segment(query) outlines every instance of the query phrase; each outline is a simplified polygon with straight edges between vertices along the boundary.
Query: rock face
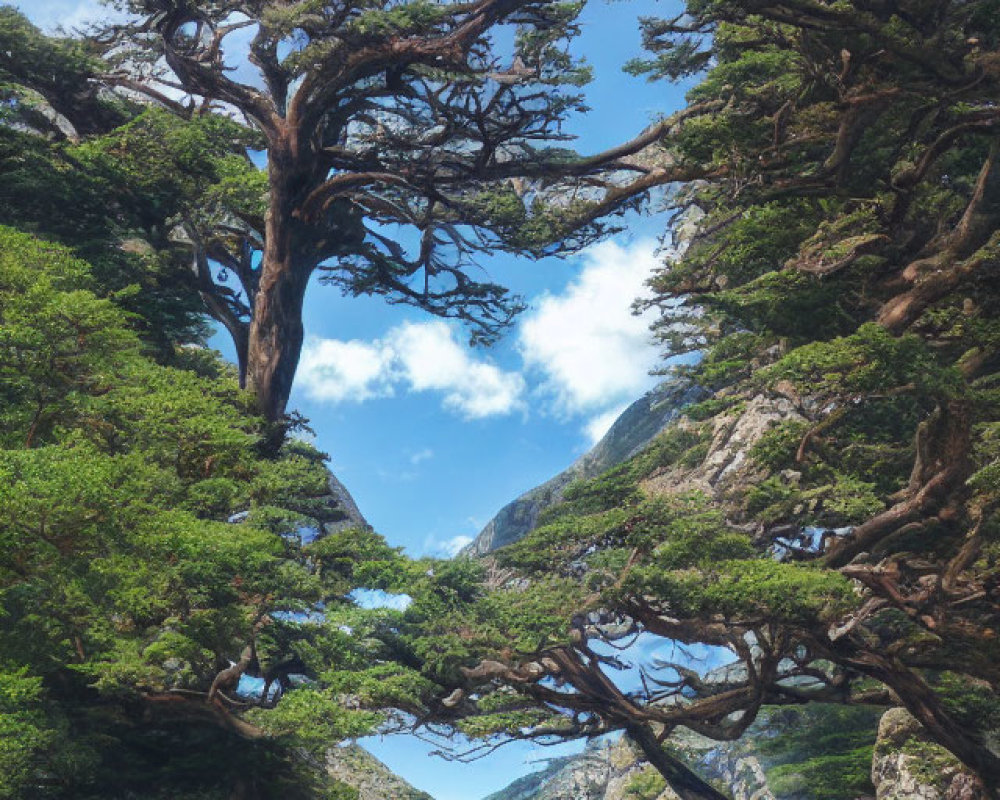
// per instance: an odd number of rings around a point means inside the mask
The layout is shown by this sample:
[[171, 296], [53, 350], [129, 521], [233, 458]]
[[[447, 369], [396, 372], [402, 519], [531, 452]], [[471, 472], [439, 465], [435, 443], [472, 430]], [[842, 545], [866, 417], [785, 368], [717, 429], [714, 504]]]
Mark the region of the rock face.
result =
[[886, 712], [881, 719], [872, 767], [872, 780], [876, 788], [877, 800], [987, 800], [988, 796], [979, 780], [967, 772], [953, 755], [932, 741], [920, 725], [904, 708], [893, 708]]
[[[701, 462], [686, 469], [674, 468], [644, 481], [643, 488], [652, 495], [695, 490], [724, 503], [733, 489], [753, 483], [758, 479], [755, 466], [749, 456], [752, 447], [768, 432], [780, 424], [795, 421], [806, 421], [787, 397], [761, 394], [753, 398], [733, 412], [716, 417], [707, 454]], [[678, 424], [691, 424], [685, 417]]]
[[[625, 738], [614, 741], [602, 740], [589, 744], [583, 753], [578, 756], [551, 760], [545, 769], [520, 779], [484, 800], [677, 800], [677, 795], [668, 788], [652, 796], [643, 790], [642, 779], [648, 768]], [[775, 800], [775, 796], [768, 788], [762, 767], [755, 757], [746, 754], [738, 744], [712, 742], [693, 733], [675, 737], [674, 745], [691, 760], [698, 763], [702, 774], [709, 779], [719, 781], [730, 789], [734, 800]]]
[[326, 758], [326, 771], [329, 776], [356, 789], [358, 793], [358, 800], [433, 800], [432, 796], [416, 789], [401, 778], [393, 773], [379, 760], [356, 744], [329, 749]]
[[[708, 397], [708, 392], [681, 378], [674, 378], [664, 382], [634, 403], [619, 417], [605, 436], [594, 448], [557, 476], [527, 492], [502, 508], [462, 553], [474, 556], [482, 555], [520, 539], [535, 527], [540, 513], [560, 501], [567, 486], [574, 481], [595, 477], [639, 453], [663, 430], [678, 421], [685, 407]], [[781, 423], [804, 420], [792, 400], [784, 396], [761, 394], [731, 414], [717, 417], [707, 456], [701, 463], [686, 470], [672, 469], [645, 482], [643, 486], [650, 494], [695, 490], [724, 502], [732, 489], [755, 480], [754, 468], [748, 457], [750, 449], [766, 433]]]
[[602, 740], [590, 743], [581, 755], [551, 760], [544, 769], [519, 779], [504, 789], [489, 796], [485, 800], [571, 800], [621, 800], [624, 796], [630, 777], [642, 770], [634, 752], [624, 741], [611, 742]]
[[665, 381], [628, 407], [619, 417], [606, 434], [591, 450], [554, 478], [530, 490], [502, 508], [463, 552], [467, 555], [481, 555], [516, 541], [533, 529], [541, 512], [559, 501], [566, 486], [576, 480], [594, 477], [640, 452], [652, 439], [678, 416], [684, 407], [707, 396], [706, 392], [682, 378], [672, 378]]
[[324, 521], [324, 528], [327, 533], [333, 533], [351, 527], [371, 528], [371, 527], [360, 511], [355, 501], [343, 483], [333, 474], [329, 472], [328, 483], [330, 495], [329, 512]]

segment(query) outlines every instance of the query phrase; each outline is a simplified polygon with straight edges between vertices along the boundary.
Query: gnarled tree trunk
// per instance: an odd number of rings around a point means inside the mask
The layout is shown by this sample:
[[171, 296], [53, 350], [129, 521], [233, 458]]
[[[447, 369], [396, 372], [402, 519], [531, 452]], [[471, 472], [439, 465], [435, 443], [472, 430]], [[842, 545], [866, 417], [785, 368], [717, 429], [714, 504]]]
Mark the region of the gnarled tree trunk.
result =
[[316, 250], [312, 245], [311, 230], [296, 217], [302, 189], [309, 184], [287, 140], [271, 146], [269, 156], [270, 205], [267, 213], [265, 245], [247, 344], [246, 369], [246, 387], [255, 393], [260, 411], [270, 422], [278, 421], [284, 415], [291, 390], [304, 338], [302, 311], [308, 281], [317, 264]]
[[683, 800], [730, 800], [726, 796], [707, 783], [682, 762], [665, 751], [647, 724], [641, 723], [631, 723], [625, 729], [630, 739], [639, 746], [648, 761], [664, 778], [671, 789]]

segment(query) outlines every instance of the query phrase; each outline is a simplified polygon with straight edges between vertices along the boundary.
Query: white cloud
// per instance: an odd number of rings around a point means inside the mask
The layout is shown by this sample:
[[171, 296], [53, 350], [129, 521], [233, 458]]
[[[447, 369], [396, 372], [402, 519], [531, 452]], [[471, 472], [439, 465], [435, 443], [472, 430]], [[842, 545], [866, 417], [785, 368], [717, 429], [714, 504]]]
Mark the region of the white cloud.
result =
[[466, 546], [472, 542], [474, 537], [465, 535], [457, 535], [445, 540], [439, 540], [429, 537], [425, 542], [425, 548], [430, 554], [435, 556], [451, 558], [455, 556]]
[[390, 331], [390, 342], [402, 366], [405, 377], [413, 391], [438, 391], [444, 393], [443, 405], [467, 418], [480, 418], [506, 414], [520, 407], [525, 385], [523, 377], [517, 373], [503, 371], [491, 363], [476, 360], [456, 341], [451, 328], [443, 321], [435, 320], [424, 323], [405, 323]]
[[94, 23], [108, 23], [124, 21], [128, 16], [108, 6], [98, 0], [48, 0], [42, 3], [18, 0], [13, 4], [33, 22], [48, 33], [53, 33], [60, 29], [70, 33], [79, 28], [85, 28]]
[[357, 340], [346, 341], [314, 338], [308, 340], [303, 348], [297, 375], [297, 382], [312, 399], [333, 403], [348, 401], [362, 402], [375, 397], [384, 397], [393, 395], [393, 365], [395, 354], [390, 346], [377, 340], [373, 344]]
[[588, 438], [590, 444], [595, 445], [601, 440], [624, 410], [628, 407], [628, 403], [623, 403], [590, 418], [584, 426], [584, 431]]
[[410, 455], [409, 460], [412, 465], [416, 465], [422, 462], [433, 458], [435, 452], [430, 448], [425, 448]]
[[[656, 245], [652, 240], [643, 240], [626, 247], [610, 242], [599, 244], [584, 253], [585, 264], [581, 274], [559, 295], [545, 294], [522, 322], [519, 334], [519, 345], [525, 364], [543, 375], [543, 387], [555, 396], [559, 411], [568, 414], [599, 412], [602, 419], [609, 414], [608, 407], [631, 401], [656, 384], [649, 372], [659, 361], [658, 349], [651, 343], [649, 325], [656, 315], [651, 310], [638, 317], [630, 313], [633, 300], [648, 293], [644, 282], [661, 262], [655, 253]], [[598, 426], [596, 417], [592, 422], [594, 432]]]
[[392, 328], [385, 337], [371, 342], [312, 338], [305, 343], [297, 375], [297, 384], [311, 399], [331, 403], [350, 401], [361, 402], [373, 398], [391, 396], [399, 385], [410, 392], [436, 392], [442, 394], [442, 405], [469, 420], [507, 414], [523, 406], [524, 378], [516, 372], [507, 372], [488, 362], [476, 359], [457, 341], [451, 328], [442, 320], [418, 323], [407, 322]]
[[[538, 390], [535, 398], [563, 416], [583, 418], [583, 431], [591, 444], [598, 442], [624, 408], [657, 382], [648, 372], [660, 364], [660, 351], [652, 342], [648, 324], [655, 318], [654, 310], [637, 317], [631, 313], [632, 301], [648, 292], [644, 282], [661, 262], [652, 239], [624, 246], [609, 241], [586, 251], [581, 272], [560, 294], [543, 294], [518, 325], [517, 344], [523, 363], [522, 372], [503, 369], [461, 344], [452, 327], [442, 320], [403, 323], [388, 330], [381, 338], [365, 341], [310, 338], [305, 344], [296, 383], [310, 399], [330, 403], [358, 402], [405, 393], [433, 393], [439, 396], [443, 407], [468, 420], [504, 415], [526, 408], [527, 376]], [[434, 455], [430, 449], [408, 455], [413, 466]]]

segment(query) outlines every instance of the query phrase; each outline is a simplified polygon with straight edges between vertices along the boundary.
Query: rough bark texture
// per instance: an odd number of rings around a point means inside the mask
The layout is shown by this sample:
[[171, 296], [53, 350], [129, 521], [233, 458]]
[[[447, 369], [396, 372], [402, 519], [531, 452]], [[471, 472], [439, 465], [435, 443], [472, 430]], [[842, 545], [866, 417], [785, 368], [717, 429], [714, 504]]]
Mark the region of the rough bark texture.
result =
[[702, 779], [682, 762], [665, 751], [655, 735], [647, 725], [633, 724], [626, 728], [627, 735], [639, 746], [649, 763], [657, 769], [667, 782], [669, 787], [683, 800], [729, 800], [727, 796], [718, 791]]
[[283, 142], [269, 151], [269, 167], [270, 204], [266, 220], [266, 238], [255, 305], [249, 331], [247, 362], [247, 385], [257, 396], [260, 409], [267, 419], [275, 421], [283, 416], [291, 390], [304, 336], [302, 313], [305, 292], [309, 278], [316, 265], [306, 254], [310, 239], [294, 217], [297, 207], [296, 184], [302, 185], [302, 169], [288, 144], [286, 135]]

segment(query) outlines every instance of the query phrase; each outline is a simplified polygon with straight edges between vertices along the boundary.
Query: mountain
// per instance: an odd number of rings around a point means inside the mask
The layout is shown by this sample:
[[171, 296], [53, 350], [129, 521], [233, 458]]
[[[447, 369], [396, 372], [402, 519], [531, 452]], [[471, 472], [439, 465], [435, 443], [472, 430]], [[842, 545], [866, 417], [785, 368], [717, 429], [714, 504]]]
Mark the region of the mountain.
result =
[[[483, 800], [677, 800], [677, 795], [665, 787], [658, 775], [644, 762], [639, 753], [624, 737], [596, 739], [579, 755], [554, 759], [543, 769], [517, 780]], [[699, 764], [706, 777], [725, 788], [735, 800], [780, 800], [770, 788], [760, 759], [747, 746], [747, 741], [733, 742], [715, 742], [684, 730], [671, 738], [671, 747], [691, 762]], [[766, 724], [760, 724], [756, 736], [771, 736]]]
[[[739, 742], [714, 742], [681, 728], [671, 739], [671, 747], [735, 800], [811, 800], [815, 798], [863, 800], [987, 800], [982, 788], [952, 755], [935, 743], [903, 708], [892, 708], [880, 715], [877, 710], [818, 705], [810, 709], [793, 708], [775, 709], [761, 716]], [[625, 738], [592, 741], [580, 755], [551, 759], [543, 769], [518, 779], [483, 800], [677, 800], [677, 794], [666, 787]], [[849, 759], [857, 763], [854, 774], [831, 768]], [[868, 761], [875, 795], [862, 786], [867, 782]]]
[[565, 470], [544, 483], [526, 492], [502, 508], [487, 524], [472, 543], [462, 551], [463, 555], [479, 556], [518, 540], [535, 527], [539, 514], [547, 508], [559, 502], [566, 487], [574, 481], [591, 478], [632, 457], [644, 449], [654, 437], [675, 419], [684, 407], [705, 398], [708, 393], [685, 378], [674, 375], [631, 404], [617, 419], [605, 435], [594, 447]]
[[417, 790], [393, 772], [375, 757], [356, 744], [349, 744], [332, 748], [326, 754], [326, 771], [329, 776], [353, 788], [358, 792], [357, 800], [434, 800], [428, 793]]
[[324, 528], [326, 533], [334, 533], [352, 526], [370, 530], [371, 527], [358, 507], [356, 502], [346, 487], [332, 472], [328, 474], [329, 501], [329, 514], [324, 520]]

